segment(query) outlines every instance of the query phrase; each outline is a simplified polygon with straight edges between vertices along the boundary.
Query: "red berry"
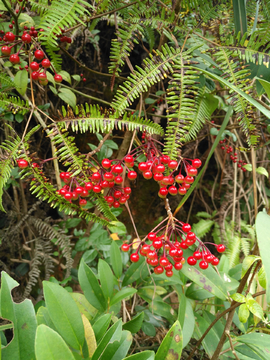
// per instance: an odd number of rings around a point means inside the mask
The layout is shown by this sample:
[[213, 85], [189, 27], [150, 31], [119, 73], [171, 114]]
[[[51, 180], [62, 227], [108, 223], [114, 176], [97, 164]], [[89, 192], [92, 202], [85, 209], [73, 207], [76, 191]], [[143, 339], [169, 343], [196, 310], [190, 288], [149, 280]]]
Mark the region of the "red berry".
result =
[[30, 64], [30, 68], [34, 71], [40, 70], [39, 69], [39, 64], [36, 62], [31, 62]]
[[139, 255], [136, 253], [134, 253], [130, 255], [130, 258], [131, 262], [138, 262], [139, 260]]
[[129, 250], [130, 245], [124, 243], [123, 245], [122, 243], [121, 250], [124, 252], [128, 252]]
[[191, 229], [191, 225], [186, 223], [187, 224], [183, 224], [182, 229], [184, 232], [189, 232]]
[[194, 178], [191, 176], [187, 175], [184, 179], [185, 184], [192, 184], [194, 182]]
[[74, 193], [77, 193], [79, 195], [83, 192], [84, 188], [80, 186], [76, 187], [74, 191], [76, 192]]
[[182, 264], [181, 262], [177, 262], [174, 264], [174, 268], [177, 270], [181, 270], [183, 265]]
[[47, 78], [46, 73], [42, 72], [43, 73], [39, 73], [38, 79], [41, 80], [46, 80]]
[[64, 198], [69, 201], [70, 200], [72, 200], [72, 193], [70, 191], [66, 191], [65, 195], [64, 193]]
[[188, 167], [187, 170], [187, 174], [190, 176], [196, 176], [197, 174], [197, 169], [193, 167]]
[[158, 173], [163, 173], [165, 170], [165, 166], [163, 164], [159, 164], [155, 167], [155, 171]]
[[101, 176], [99, 172], [96, 172], [92, 174], [91, 179], [93, 182], [98, 182], [101, 178]]
[[161, 239], [157, 238], [154, 240], [153, 239], [152, 246], [156, 249], [160, 249], [163, 245], [163, 243]]
[[175, 248], [171, 248], [169, 251], [169, 255], [173, 257], [177, 256], [177, 250], [179, 249]]
[[200, 251], [196, 251], [193, 253], [193, 257], [197, 260], [200, 260], [202, 257], [202, 253]]
[[20, 59], [18, 55], [16, 54], [12, 54], [11, 56], [10, 54], [9, 60], [11, 63], [16, 64], [20, 63]]
[[170, 262], [168, 265], [164, 267], [164, 270], [167, 271], [171, 271], [173, 268], [173, 266]]
[[80, 199], [79, 201], [79, 205], [82, 207], [86, 205], [87, 204], [87, 200], [83, 199]]
[[175, 176], [175, 181], [178, 183], [183, 183], [184, 181], [184, 175], [180, 174], [179, 174]]
[[22, 159], [18, 159], [17, 162], [18, 167], [21, 168], [25, 168], [29, 166], [28, 162], [26, 161], [28, 160]]
[[120, 197], [119, 200], [120, 205], [121, 204], [125, 204], [128, 199], [127, 200], [126, 195], [125, 197], [124, 195]]
[[168, 193], [168, 189], [166, 187], [162, 187], [161, 189], [160, 187], [159, 194], [160, 195], [163, 197], [167, 195]]
[[110, 160], [106, 158], [107, 159], [103, 159], [101, 163], [104, 168], [106, 169], [110, 168], [111, 164], [111, 160]]
[[155, 173], [154, 176], [154, 180], [157, 181], [162, 181], [164, 177], [165, 176], [161, 173]]
[[131, 189], [130, 187], [125, 187], [124, 190], [125, 195], [126, 194], [130, 194], [132, 190]]
[[109, 186], [109, 182], [105, 180], [103, 180], [100, 185], [101, 185], [102, 188], [105, 189], [103, 188], [108, 188]]
[[121, 191], [117, 190], [114, 192], [114, 197], [117, 199], [121, 197], [123, 195]]
[[24, 43], [30, 43], [32, 40], [31, 36], [29, 35], [31, 34], [26, 33], [24, 34], [23, 34], [21, 38]]
[[82, 81], [85, 82], [86, 82], [86, 78], [83, 78]]
[[143, 172], [143, 177], [146, 179], [151, 179], [153, 174], [152, 173], [150, 170], [146, 170], [148, 171]]
[[127, 177], [131, 180], [135, 180], [137, 177], [137, 173], [134, 171], [129, 171], [127, 176], [129, 176]]
[[40, 50], [36, 50], [34, 54], [35, 58], [39, 60], [42, 60], [44, 57], [44, 52]]
[[7, 32], [5, 35], [5, 39], [9, 42], [13, 42], [15, 39], [15, 35], [11, 32]]
[[148, 167], [146, 163], [144, 162], [140, 162], [142, 163], [139, 163], [138, 167], [140, 171], [144, 172], [148, 170]]
[[94, 185], [93, 188], [93, 192], [98, 193], [100, 193], [102, 189], [100, 185]]
[[85, 188], [88, 192], [89, 191], [93, 189], [93, 184], [91, 182], [87, 182], [86, 184], [85, 182]]
[[35, 72], [32, 72], [31, 76], [33, 80], [38, 80], [39, 76], [39, 73], [37, 71], [33, 71]]
[[110, 172], [106, 172], [103, 176], [104, 180], [106, 180], [110, 182], [112, 182], [114, 179], [114, 175]]
[[175, 160], [170, 160], [168, 163], [168, 167], [171, 169], [176, 169], [178, 165], [178, 162]]
[[6, 46], [2, 46], [1, 51], [3, 55], [10, 55], [11, 49], [10, 47]]
[[169, 156], [165, 155], [163, 155], [160, 159], [163, 164], [168, 164], [168, 163], [170, 160]]
[[119, 208], [120, 206], [120, 205], [119, 201], [113, 201], [115, 202], [111, 205], [115, 208]]
[[123, 182], [123, 178], [119, 175], [117, 176], [116, 176], [114, 180], [115, 184], [121, 184]]
[[207, 262], [202, 260], [201, 262], [200, 260], [199, 266], [202, 270], [203, 268], [203, 270], [208, 268], [208, 263]]
[[208, 262], [209, 263], [211, 263], [213, 261], [214, 257], [214, 255], [210, 254], [208, 254], [204, 256], [204, 260]]
[[172, 277], [173, 275], [173, 271], [171, 270], [167, 271], [166, 272], [166, 276], [168, 277]]
[[49, 68], [51, 66], [51, 62], [47, 59], [43, 59], [41, 63], [41, 65], [45, 68]]
[[115, 201], [113, 196], [107, 196], [106, 200], [108, 204], [113, 204], [114, 202]]
[[164, 270], [162, 266], [158, 265], [160, 266], [156, 266], [154, 269], [154, 273], [157, 274], [162, 274]]
[[160, 265], [164, 267], [168, 265], [169, 264], [169, 260], [165, 257], [160, 257], [159, 262]]
[[55, 82], [60, 83], [61, 83], [63, 79], [61, 75], [57, 74], [55, 74], [54, 77]]
[[134, 163], [134, 159], [132, 155], [126, 155], [124, 160], [126, 161], [124, 162], [130, 163]]
[[179, 194], [184, 195], [186, 194], [187, 189], [184, 187], [179, 187], [178, 190]]
[[225, 245], [221, 244], [220, 243], [217, 247], [217, 251], [220, 253], [221, 253], [225, 252], [226, 248]]
[[191, 266], [192, 266], [196, 265], [197, 261], [193, 256], [191, 256], [187, 258], [187, 263]]
[[116, 164], [112, 166], [112, 172], [119, 174], [121, 174], [123, 171], [123, 169], [121, 165], [120, 164]]
[[215, 257], [214, 258], [211, 263], [213, 266], [217, 266], [219, 263], [219, 259]]
[[156, 239], [156, 234], [154, 232], [150, 232], [150, 234], [149, 232], [147, 236], [150, 241], [152, 241]]
[[152, 259], [156, 258], [156, 256], [157, 256], [155, 251], [154, 250], [150, 250], [149, 252], [148, 250], [147, 257], [147, 258]]
[[177, 188], [175, 186], [171, 186], [168, 188], [168, 192], [172, 195], [176, 195], [177, 193]]

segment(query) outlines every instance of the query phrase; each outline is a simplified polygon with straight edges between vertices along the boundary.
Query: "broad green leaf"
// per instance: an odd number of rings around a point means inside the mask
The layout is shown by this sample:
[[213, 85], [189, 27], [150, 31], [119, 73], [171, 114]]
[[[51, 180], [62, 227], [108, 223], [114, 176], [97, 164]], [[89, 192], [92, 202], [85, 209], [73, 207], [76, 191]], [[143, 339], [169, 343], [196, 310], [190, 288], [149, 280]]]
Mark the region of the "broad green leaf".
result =
[[[202, 343], [204, 349], [210, 358], [211, 358], [219, 342], [219, 337], [216, 331], [212, 328], [211, 329], [208, 333], [204, 339]], [[210, 325], [209, 321], [205, 319], [201, 316], [197, 314], [195, 314], [195, 329], [196, 339], [199, 339], [204, 333], [209, 326]]]
[[144, 312], [141, 312], [140, 314], [136, 316], [131, 320], [123, 324], [123, 329], [130, 331], [132, 333], [137, 333], [140, 329], [142, 325], [144, 318]]
[[92, 249], [90, 250], [88, 250], [84, 252], [83, 257], [82, 257], [85, 262], [86, 263], [90, 263], [97, 257], [98, 253], [96, 250]]
[[35, 26], [35, 22], [32, 16], [29, 16], [27, 13], [23, 12], [22, 12], [19, 17], [18, 20], [20, 28], [24, 28], [22, 27], [27, 26], [29, 29], [31, 26]]
[[53, 321], [55, 327], [59, 333], [67, 343], [75, 349], [79, 351], [82, 347], [84, 342], [84, 328], [79, 309], [70, 294], [63, 288], [59, 285], [55, 283], [43, 281], [44, 296], [51, 320]]
[[139, 353], [129, 356], [122, 360], [155, 360], [155, 353], [152, 351], [146, 350], [148, 351], [144, 351], [140, 353]]
[[111, 314], [104, 314], [98, 320], [97, 319], [93, 325], [93, 328], [97, 342], [99, 342], [105, 333], [111, 321]]
[[98, 311], [96, 308], [95, 308], [89, 303], [84, 295], [80, 293], [76, 293], [72, 292], [70, 294], [76, 303], [77, 307], [78, 306], [80, 313], [85, 315], [87, 319], [91, 321], [96, 315]]
[[250, 313], [246, 304], [244, 303], [245, 304], [241, 304], [239, 308], [238, 314], [239, 320], [243, 323], [244, 323], [248, 320]]
[[93, 355], [92, 360], [98, 360], [102, 354], [110, 344], [116, 341], [120, 341], [122, 334], [122, 322], [120, 318], [106, 333], [101, 340], [94, 354]]
[[240, 336], [235, 339], [238, 342], [247, 344], [248, 346], [254, 350], [256, 348], [262, 351], [261, 354], [264, 355], [263, 359], [265, 360], [269, 360], [269, 353], [270, 335], [262, 333], [257, 333], [254, 332]]
[[195, 319], [193, 311], [192, 306], [189, 299], [184, 294], [177, 290], [178, 294], [179, 304], [178, 315], [178, 319], [182, 330], [183, 336], [183, 348], [188, 344], [192, 336], [194, 330], [195, 324]]
[[65, 102], [72, 107], [75, 108], [76, 104], [76, 96], [72, 91], [72, 90], [65, 88], [60, 88], [59, 93], [58, 91], [58, 96]]
[[152, 337], [156, 335], [156, 330], [153, 324], [149, 322], [143, 322], [142, 327], [142, 331], [147, 335]]
[[148, 277], [149, 273], [146, 265], [145, 260], [143, 257], [140, 257], [139, 261], [135, 263], [132, 263], [131, 265], [126, 272], [124, 277], [122, 285], [125, 286], [130, 284], [134, 282], [139, 279], [144, 279], [147, 275]]
[[112, 273], [111, 269], [107, 262], [101, 259], [99, 259], [98, 266], [98, 272], [100, 280], [102, 291], [104, 295], [106, 302], [109, 303], [113, 293], [114, 281], [114, 277]]
[[245, 296], [239, 293], [235, 293], [231, 295], [231, 298], [235, 301], [241, 303], [245, 303], [246, 301], [246, 300]]
[[36, 319], [37, 317], [37, 324], [39, 325], [43, 324], [51, 328], [56, 331], [56, 329], [52, 321], [47, 308], [48, 307], [40, 306], [37, 312]]
[[257, 79], [263, 87], [266, 93], [268, 98], [269, 98], [270, 94], [270, 82], [267, 81], [267, 80], [256, 77], [255, 76], [256, 81]]
[[256, 219], [255, 225], [258, 243], [259, 248], [262, 261], [262, 262], [264, 266], [266, 277], [266, 293], [267, 303], [270, 303], [270, 260], [269, 262], [270, 254], [270, 249], [269, 245], [270, 241], [270, 231], [269, 233], [270, 225], [270, 216], [267, 214], [263, 212], [259, 212]]
[[265, 289], [266, 289], [266, 276], [264, 268], [264, 266], [262, 266], [258, 273], [258, 280], [260, 285]]
[[73, 77], [72, 78], [76, 81], [80, 82], [81, 80], [81, 79], [80, 75], [75, 74], [71, 76]]
[[123, 288], [113, 296], [111, 301], [110, 304], [111, 306], [126, 298], [134, 295], [137, 291], [136, 289], [132, 288]]
[[91, 269], [86, 265], [83, 259], [82, 258], [80, 265], [78, 273], [79, 282], [82, 289], [86, 298], [92, 306], [93, 306], [99, 310], [105, 310], [106, 308], [106, 303], [103, 292], [95, 275]]
[[70, 74], [66, 71], [62, 70], [59, 72], [57, 73], [62, 76], [63, 80], [67, 81], [70, 85], [71, 83], [71, 79]]
[[122, 265], [123, 267], [122, 261], [121, 254], [120, 250], [115, 241], [113, 241], [111, 245], [110, 252], [110, 258], [113, 270], [115, 274], [115, 275], [118, 279], [121, 277], [122, 273]]
[[157, 354], [156, 352], [155, 360], [168, 360], [171, 358], [177, 360], [181, 359], [183, 337], [180, 324], [178, 320], [177, 320], [169, 330], [158, 349]]
[[48, 81], [51, 82], [55, 87], [55, 81], [53, 75], [49, 72], [47, 71], [46, 73]]
[[[224, 282], [215, 271], [211, 265], [205, 270], [201, 270], [198, 265], [198, 263], [194, 266], [189, 266], [186, 262], [183, 266], [182, 270], [181, 270], [184, 275], [193, 281], [198, 285], [216, 296], [222, 300], [226, 300], [227, 296], [227, 290]], [[193, 254], [190, 250], [186, 250], [186, 257], [190, 256]]]
[[14, 78], [14, 82], [16, 89], [19, 93], [19, 94], [23, 96], [25, 93], [27, 88], [28, 80], [28, 72], [25, 70], [19, 70], [16, 74]]
[[252, 314], [261, 319], [265, 318], [264, 317], [264, 313], [262, 308], [250, 294], [248, 294], [247, 297], [246, 304], [248, 309]]
[[252, 255], [248, 255], [250, 256], [245, 257], [242, 264], [242, 276], [241, 274], [242, 278], [246, 273], [247, 271], [254, 263], [255, 262], [261, 259], [259, 256]]
[[130, 332], [126, 330], [122, 332], [122, 335], [120, 341], [115, 341], [115, 342], [108, 345], [108, 346], [102, 354], [102, 355], [99, 360], [108, 360], [108, 359], [112, 360], [116, 360], [123, 359], [126, 355], [131, 345], [133, 338]]
[[1, 290], [0, 294], [1, 312], [2, 317], [9, 320], [13, 323], [13, 339], [8, 345], [2, 348], [2, 360], [9, 360], [13, 359], [20, 360], [35, 360], [34, 345], [37, 323], [33, 303], [27, 299], [20, 303], [14, 303], [11, 294], [12, 289], [19, 285], [16, 281], [9, 276], [6, 272], [2, 271], [1, 276]]
[[252, 165], [250, 164], [245, 164], [247, 165], [243, 165], [243, 169], [244, 167], [247, 171], [251, 172], [252, 170]]
[[38, 326], [36, 336], [35, 346], [36, 360], [75, 360], [74, 356], [65, 342], [61, 336], [56, 332], [50, 328], [43, 324]]
[[268, 179], [269, 176], [268, 171], [263, 167], [258, 167], [257, 169], [256, 167], [256, 171], [258, 174], [265, 175]]
[[87, 344], [89, 357], [91, 358], [93, 355], [97, 347], [97, 345], [95, 335], [92, 327], [89, 321], [85, 316], [86, 315], [82, 314], [82, 319], [84, 327], [85, 337], [85, 339]]
[[121, 236], [121, 235], [125, 235], [127, 232], [127, 230], [125, 226], [122, 222], [118, 221], [111, 221], [109, 226], [108, 226], [110, 231], [113, 233], [116, 233]]

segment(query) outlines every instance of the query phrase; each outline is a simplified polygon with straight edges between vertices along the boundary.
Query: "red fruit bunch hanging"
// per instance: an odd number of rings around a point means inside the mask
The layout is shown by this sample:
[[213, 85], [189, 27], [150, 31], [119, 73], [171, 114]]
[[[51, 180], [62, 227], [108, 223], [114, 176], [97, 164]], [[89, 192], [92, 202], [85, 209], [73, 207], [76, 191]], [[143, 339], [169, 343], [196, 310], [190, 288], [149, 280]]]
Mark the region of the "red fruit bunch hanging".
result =
[[[130, 255], [130, 259], [133, 263], [139, 261], [140, 256], [145, 257], [148, 264], [154, 268], [154, 274], [161, 274], [165, 271], [166, 277], [171, 277], [173, 274], [173, 269], [177, 270], [181, 270], [185, 260], [191, 266], [195, 266], [198, 260], [200, 269], [207, 269], [210, 264], [216, 266], [219, 262], [218, 258], [214, 256], [203, 242], [192, 231], [190, 224], [181, 222], [171, 215], [168, 216], [142, 240], [137, 239], [131, 244], [124, 243], [121, 248], [125, 253], [132, 247], [136, 247], [136, 251]], [[193, 252], [193, 256], [190, 256], [186, 259], [183, 252], [194, 245], [198, 245]], [[225, 246], [221, 244], [220, 245], [210, 244], [216, 246], [217, 251], [221, 253], [225, 251]]]

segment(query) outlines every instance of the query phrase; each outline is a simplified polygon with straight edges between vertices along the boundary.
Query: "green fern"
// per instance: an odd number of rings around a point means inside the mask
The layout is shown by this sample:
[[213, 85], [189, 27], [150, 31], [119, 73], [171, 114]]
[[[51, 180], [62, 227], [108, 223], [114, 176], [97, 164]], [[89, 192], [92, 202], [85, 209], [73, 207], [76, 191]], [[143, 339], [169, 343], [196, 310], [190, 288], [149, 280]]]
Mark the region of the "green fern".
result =
[[12, 80], [9, 76], [4, 73], [0, 73], [0, 82], [1, 86], [0, 91], [1, 92], [9, 90], [13, 88], [15, 88], [14, 82]]
[[155, 56], [150, 55], [150, 57], [144, 60], [144, 67], [142, 68], [137, 66], [133, 73], [129, 76], [127, 81], [122, 85], [124, 86], [119, 86], [120, 90], [118, 90], [112, 103], [113, 108], [115, 109], [117, 114], [122, 114], [124, 111], [135, 99], [139, 97], [141, 93], [145, 92], [153, 85], [163, 79], [167, 77], [167, 74], [173, 72], [173, 62], [180, 54], [181, 51], [178, 47], [177, 49], [171, 48], [166, 44], [162, 49], [162, 51], [157, 51]]
[[43, 15], [41, 19], [40, 27], [44, 30], [40, 35], [40, 39], [52, 61], [54, 67], [58, 70], [60, 69], [61, 61], [61, 56], [57, 53], [59, 50], [57, 40], [57, 35], [61, 34], [61, 30], [62, 28], [74, 26], [78, 22], [84, 25], [84, 24], [80, 17], [81, 17], [88, 13], [85, 7], [90, 7], [89, 3], [83, 0], [53, 0], [47, 11]]
[[8, 96], [8, 94], [2, 93], [0, 93], [0, 107], [5, 110], [13, 113], [14, 114], [19, 113], [23, 115], [30, 111], [30, 106], [24, 101], [17, 97], [13, 96]]
[[163, 129], [159, 125], [152, 122], [126, 113], [121, 117], [116, 117], [116, 114], [111, 110], [105, 110], [96, 105], [91, 105], [85, 104], [85, 106], [81, 105], [76, 107], [75, 114], [73, 112], [69, 107], [67, 111], [63, 106], [61, 120], [57, 124], [66, 129], [71, 128], [74, 133], [79, 131], [83, 133], [89, 131], [94, 133], [97, 132], [108, 132], [114, 128], [125, 129], [132, 131], [136, 129], [141, 131], [146, 130], [148, 133], [153, 134], [163, 135]]
[[121, 24], [121, 28], [118, 29], [117, 34], [117, 38], [112, 40], [110, 57], [111, 63], [109, 66], [109, 72], [113, 74], [112, 81], [112, 87], [114, 80], [115, 76], [118, 76], [122, 66], [124, 65], [126, 56], [129, 56], [134, 47], [134, 43], [138, 43], [137, 36], [143, 31], [142, 27], [138, 24], [133, 24], [127, 23], [129, 24]]
[[48, 4], [48, 0], [38, 0], [38, 2], [35, 0], [29, 0], [29, 1], [31, 5], [31, 9], [32, 11], [36, 11], [40, 16], [44, 15], [49, 9], [50, 8]]

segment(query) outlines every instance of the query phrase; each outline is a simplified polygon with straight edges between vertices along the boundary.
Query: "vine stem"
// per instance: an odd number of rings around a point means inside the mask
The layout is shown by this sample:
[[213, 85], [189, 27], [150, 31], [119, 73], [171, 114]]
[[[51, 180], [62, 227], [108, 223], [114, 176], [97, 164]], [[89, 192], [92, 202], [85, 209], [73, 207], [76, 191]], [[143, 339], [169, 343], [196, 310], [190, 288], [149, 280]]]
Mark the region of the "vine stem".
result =
[[130, 210], [128, 202], [126, 202], [125, 205], [127, 209], [132, 223], [137, 239], [140, 240], [140, 239], [135, 223], [132, 215]]

